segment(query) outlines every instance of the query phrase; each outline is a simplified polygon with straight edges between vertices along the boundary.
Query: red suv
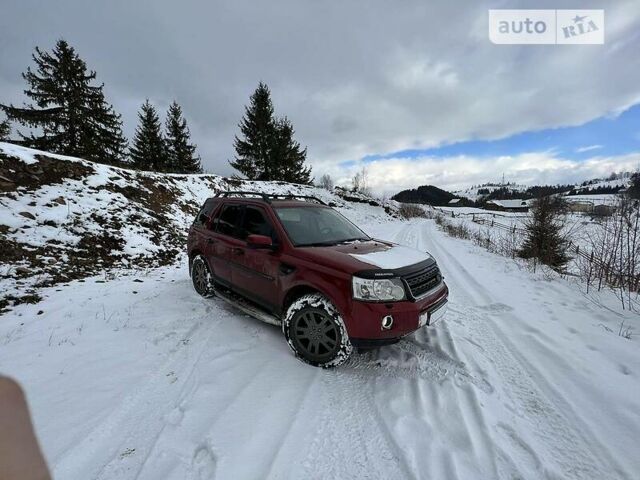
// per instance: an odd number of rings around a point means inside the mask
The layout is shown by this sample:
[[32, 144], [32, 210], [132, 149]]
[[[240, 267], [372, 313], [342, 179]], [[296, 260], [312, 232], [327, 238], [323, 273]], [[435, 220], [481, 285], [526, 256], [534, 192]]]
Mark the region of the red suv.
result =
[[190, 273], [195, 290], [202, 296], [218, 296], [258, 319], [281, 326], [287, 342], [297, 357], [313, 366], [332, 367], [343, 363], [355, 347], [365, 349], [390, 344], [426, 325], [432, 325], [443, 315], [449, 292], [435, 260], [427, 253], [370, 237], [339, 213], [314, 197], [266, 194], [251, 192], [226, 192], [206, 200], [189, 231], [188, 248]]

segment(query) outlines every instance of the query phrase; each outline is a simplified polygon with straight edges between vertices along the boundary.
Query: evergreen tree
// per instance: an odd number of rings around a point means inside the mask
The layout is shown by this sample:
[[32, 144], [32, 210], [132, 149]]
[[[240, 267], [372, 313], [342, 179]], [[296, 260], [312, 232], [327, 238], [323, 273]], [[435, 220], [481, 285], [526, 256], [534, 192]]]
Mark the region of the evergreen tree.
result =
[[535, 200], [531, 219], [525, 224], [526, 236], [522, 247], [519, 253], [522, 258], [535, 258], [542, 263], [558, 270], [562, 268], [569, 260], [567, 252], [567, 241], [562, 237], [560, 219], [562, 206], [554, 197], [546, 196]]
[[239, 126], [242, 134], [242, 138], [235, 137], [234, 145], [236, 152], [236, 159], [231, 164], [234, 168], [251, 180], [279, 180], [307, 184], [311, 182], [310, 174], [311, 170], [304, 165], [306, 158], [306, 148], [302, 149], [299, 143], [293, 139], [294, 130], [290, 121], [286, 118], [276, 119], [269, 89], [266, 84], [261, 82], [251, 97], [249, 106], [245, 107], [245, 115]]
[[10, 124], [8, 120], [5, 120], [0, 122], [0, 141], [7, 141], [9, 140], [9, 136], [11, 132]]
[[266, 84], [261, 82], [250, 98], [250, 105], [245, 108], [245, 115], [239, 126], [243, 139], [235, 137], [234, 146], [237, 154], [235, 160], [229, 163], [248, 179], [253, 180], [259, 179], [263, 180], [271, 178], [271, 169], [269, 154], [275, 134], [275, 122], [273, 116], [274, 112], [269, 89]]
[[305, 167], [304, 163], [306, 159], [306, 148], [302, 149], [299, 143], [293, 139], [294, 130], [290, 121], [285, 117], [275, 121], [275, 134], [273, 138], [269, 156], [270, 160], [269, 164], [273, 166], [273, 170], [269, 172], [272, 177], [267, 180], [279, 180], [292, 183], [311, 184], [311, 179], [310, 174], [312, 169]]
[[29, 87], [23, 92], [35, 103], [17, 107], [10, 105], [0, 105], [10, 119], [33, 129], [28, 136], [18, 132], [24, 144], [28, 146], [57, 153], [76, 156], [106, 163], [117, 164], [122, 160], [126, 145], [126, 140], [123, 135], [121, 118], [105, 100], [103, 90], [103, 84], [93, 85], [96, 75], [95, 71], [88, 71], [85, 63], [65, 40], [59, 40], [51, 52], [43, 51], [36, 47], [35, 52], [32, 57], [36, 65], [35, 73], [30, 68], [22, 75]]
[[165, 126], [165, 139], [167, 155], [168, 168], [170, 172], [179, 173], [202, 173], [202, 169], [199, 156], [195, 155], [196, 147], [190, 143], [190, 132], [188, 128], [187, 123], [182, 114], [181, 107], [174, 101], [170, 106], [168, 110]]
[[139, 122], [134, 135], [133, 143], [130, 149], [130, 155], [133, 167], [142, 170], [146, 170], [156, 172], [164, 172], [169, 170], [166, 146], [161, 131], [161, 123], [155, 108], [147, 99], [138, 114]]

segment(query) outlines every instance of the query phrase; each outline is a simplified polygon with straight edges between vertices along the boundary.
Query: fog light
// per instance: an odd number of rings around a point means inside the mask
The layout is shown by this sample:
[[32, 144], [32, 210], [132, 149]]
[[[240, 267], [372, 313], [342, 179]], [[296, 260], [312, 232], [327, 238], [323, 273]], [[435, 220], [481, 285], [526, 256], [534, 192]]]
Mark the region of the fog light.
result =
[[391, 328], [393, 324], [393, 318], [391, 315], [387, 315], [382, 318], [381, 325], [382, 329], [387, 330]]

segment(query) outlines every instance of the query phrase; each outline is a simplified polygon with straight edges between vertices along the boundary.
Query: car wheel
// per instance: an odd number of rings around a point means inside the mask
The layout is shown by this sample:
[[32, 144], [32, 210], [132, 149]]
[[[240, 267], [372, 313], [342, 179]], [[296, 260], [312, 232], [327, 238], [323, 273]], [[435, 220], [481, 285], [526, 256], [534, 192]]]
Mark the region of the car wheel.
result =
[[283, 321], [283, 331], [289, 345], [299, 359], [311, 365], [326, 368], [335, 367], [345, 362], [353, 350], [345, 325], [337, 309], [326, 297], [320, 294], [310, 294], [301, 297], [290, 305]]
[[206, 261], [202, 255], [198, 255], [193, 260], [191, 266], [191, 275], [193, 286], [197, 293], [203, 297], [208, 298], [214, 296], [214, 291], [211, 274]]

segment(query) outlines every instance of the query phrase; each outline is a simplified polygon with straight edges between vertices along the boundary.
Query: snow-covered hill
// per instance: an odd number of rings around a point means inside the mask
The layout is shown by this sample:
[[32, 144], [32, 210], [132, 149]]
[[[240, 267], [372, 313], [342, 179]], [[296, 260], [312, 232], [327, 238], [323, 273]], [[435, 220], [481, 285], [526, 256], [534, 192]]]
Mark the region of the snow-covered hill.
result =
[[397, 215], [397, 204], [337, 190], [333, 193], [314, 187], [275, 182], [248, 182], [209, 174], [197, 175], [156, 174], [123, 169], [25, 148], [0, 142], [0, 312], [13, 304], [38, 301], [40, 289], [97, 274], [103, 275], [106, 279], [118, 275], [119, 270], [143, 269], [172, 263], [184, 249], [187, 230], [204, 199], [224, 190], [238, 190], [311, 195], [318, 197], [358, 223], [383, 221]]
[[506, 188], [515, 192], [526, 191], [530, 186], [512, 183], [503, 184], [493, 183], [488, 183], [486, 184], [473, 186], [468, 188], [451, 192], [457, 196], [467, 198], [472, 201], [476, 201], [496, 190], [503, 188]]
[[[607, 190], [615, 190], [627, 187], [630, 184], [631, 172], [624, 172], [613, 176], [607, 179], [593, 179], [578, 183], [574, 185], [569, 185], [567, 191], [571, 191], [573, 195], [577, 196], [592, 193], [613, 193], [613, 191], [607, 192]], [[467, 198], [473, 201], [477, 201], [497, 190], [505, 189], [515, 193], [526, 191], [533, 186], [513, 183], [499, 184], [501, 183], [488, 183], [481, 185], [475, 185], [471, 187], [451, 192], [457, 196]]]

